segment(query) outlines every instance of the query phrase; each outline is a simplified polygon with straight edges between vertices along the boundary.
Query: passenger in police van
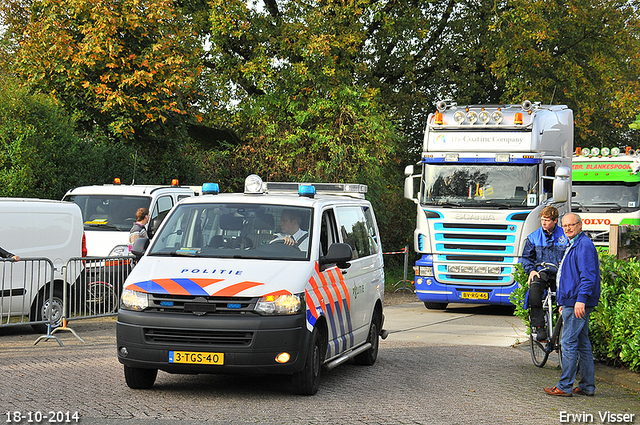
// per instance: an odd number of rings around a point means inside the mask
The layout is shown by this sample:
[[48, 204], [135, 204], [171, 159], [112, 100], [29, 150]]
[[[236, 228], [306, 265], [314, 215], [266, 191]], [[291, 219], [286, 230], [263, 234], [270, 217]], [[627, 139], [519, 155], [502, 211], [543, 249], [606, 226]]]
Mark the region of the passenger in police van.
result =
[[20, 261], [20, 257], [9, 252], [0, 247], [0, 257], [4, 258], [8, 258], [13, 260], [14, 261]]
[[129, 252], [131, 252], [131, 248], [136, 239], [141, 238], [148, 238], [146, 227], [146, 225], [149, 221], [149, 212], [148, 208], [141, 207], [136, 212], [136, 221], [130, 230], [129, 241]]
[[282, 240], [285, 245], [298, 247], [302, 251], [307, 251], [308, 247], [308, 232], [300, 228], [301, 223], [304, 219], [300, 216], [300, 212], [292, 209], [285, 209], [282, 213], [280, 220], [281, 233], [276, 235], [278, 236], [271, 242], [274, 242]]
[[569, 241], [561, 227], [557, 225], [559, 216], [558, 209], [552, 206], [547, 206], [540, 213], [541, 227], [528, 235], [521, 259], [521, 263], [528, 276], [529, 289], [527, 298], [530, 309], [530, 320], [532, 331], [537, 334], [537, 340], [541, 341], [546, 340], [548, 336], [544, 324], [542, 301], [545, 290], [556, 291], [556, 279], [557, 269], [553, 268], [541, 271], [544, 267], [536, 265], [545, 262], [559, 266]]

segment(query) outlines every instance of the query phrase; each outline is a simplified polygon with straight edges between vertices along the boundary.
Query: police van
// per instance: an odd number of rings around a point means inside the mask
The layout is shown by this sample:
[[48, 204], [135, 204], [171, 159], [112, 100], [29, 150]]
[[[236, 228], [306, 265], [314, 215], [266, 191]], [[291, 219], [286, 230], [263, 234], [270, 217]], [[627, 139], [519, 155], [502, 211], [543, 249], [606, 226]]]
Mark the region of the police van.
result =
[[373, 365], [377, 358], [379, 337], [385, 338], [383, 309], [384, 281], [382, 247], [373, 209], [365, 197], [367, 185], [340, 184], [266, 183], [254, 174], [246, 179], [244, 193], [229, 194], [219, 193], [218, 184], [204, 184], [201, 196], [183, 200], [173, 209], [152, 240], [138, 239], [131, 250], [140, 260], [125, 282], [117, 322], [117, 350], [128, 387], [139, 389], [152, 388], [159, 369], [171, 373], [260, 373], [291, 374], [295, 393], [311, 395], [317, 393], [321, 368], [330, 369], [350, 359], [361, 365]]

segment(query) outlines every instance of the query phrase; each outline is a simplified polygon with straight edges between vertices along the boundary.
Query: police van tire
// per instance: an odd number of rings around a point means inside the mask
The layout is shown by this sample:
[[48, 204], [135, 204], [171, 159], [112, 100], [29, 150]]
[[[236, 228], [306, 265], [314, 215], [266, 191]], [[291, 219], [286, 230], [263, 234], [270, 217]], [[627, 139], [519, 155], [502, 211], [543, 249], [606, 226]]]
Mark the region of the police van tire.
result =
[[379, 333], [377, 323], [377, 317], [374, 317], [371, 323], [367, 340], [367, 343], [371, 343], [371, 348], [367, 350], [362, 353], [355, 356], [354, 359], [355, 363], [359, 365], [370, 366], [374, 364], [377, 358], [379, 345]]
[[322, 354], [322, 340], [319, 336], [318, 328], [314, 328], [310, 340], [305, 360], [305, 367], [299, 372], [294, 373], [292, 377], [292, 381], [295, 393], [301, 395], [313, 395], [318, 391], [319, 385], [319, 380], [321, 372]]
[[132, 389], [150, 389], [154, 384], [157, 375], [158, 369], [148, 369], [129, 367], [124, 364], [124, 373], [126, 382], [128, 387]]
[[443, 310], [447, 308], [448, 303], [432, 302], [424, 302], [425, 307], [428, 309]]

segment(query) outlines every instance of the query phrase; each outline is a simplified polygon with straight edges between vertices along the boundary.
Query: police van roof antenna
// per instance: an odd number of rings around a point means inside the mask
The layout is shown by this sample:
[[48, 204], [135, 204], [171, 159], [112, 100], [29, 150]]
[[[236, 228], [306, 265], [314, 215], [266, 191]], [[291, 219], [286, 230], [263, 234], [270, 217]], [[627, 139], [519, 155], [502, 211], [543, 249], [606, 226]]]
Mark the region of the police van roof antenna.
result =
[[132, 185], [136, 184], [135, 183], [135, 176], [137, 164], [137, 157], [138, 151], [136, 150], [134, 158], [134, 167], [133, 172]]

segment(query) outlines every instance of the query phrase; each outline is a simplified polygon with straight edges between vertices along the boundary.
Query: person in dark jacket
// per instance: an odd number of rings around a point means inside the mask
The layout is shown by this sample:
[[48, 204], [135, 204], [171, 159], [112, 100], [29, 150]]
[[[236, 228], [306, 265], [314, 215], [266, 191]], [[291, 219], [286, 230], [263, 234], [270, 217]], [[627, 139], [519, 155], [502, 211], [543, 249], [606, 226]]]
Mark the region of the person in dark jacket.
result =
[[3, 258], [9, 258], [14, 260], [15, 261], [19, 261], [20, 259], [20, 257], [9, 252], [0, 247], [0, 257]]
[[559, 214], [558, 210], [552, 206], [547, 206], [540, 212], [541, 222], [541, 227], [529, 235], [525, 243], [525, 247], [520, 261], [528, 277], [529, 290], [528, 295], [528, 305], [530, 309], [530, 319], [532, 330], [538, 341], [547, 340], [547, 334], [543, 315], [542, 302], [544, 291], [550, 288], [555, 291], [556, 287], [556, 277], [557, 269], [551, 268], [547, 270], [540, 270], [544, 267], [535, 265], [544, 262], [558, 266], [568, 245], [568, 239], [560, 226], [557, 225]]
[[[570, 240], [570, 244], [562, 260], [558, 276], [557, 302], [564, 321], [561, 342], [563, 352], [562, 361], [562, 373], [559, 381], [554, 388], [543, 388], [548, 394], [558, 396], [586, 395], [593, 396], [595, 391], [595, 373], [592, 349], [589, 337], [589, 322], [590, 314], [598, 304], [601, 292], [601, 285], [599, 261], [597, 251], [592, 241], [582, 230], [582, 222], [580, 216], [572, 212], [563, 217], [562, 224], [566, 235]], [[579, 364], [581, 379], [577, 387], [573, 388]]]
[[129, 251], [130, 253], [134, 241], [140, 238], [148, 238], [146, 227], [146, 225], [149, 221], [149, 212], [148, 208], [141, 207], [136, 212], [136, 221], [130, 230], [129, 241]]

